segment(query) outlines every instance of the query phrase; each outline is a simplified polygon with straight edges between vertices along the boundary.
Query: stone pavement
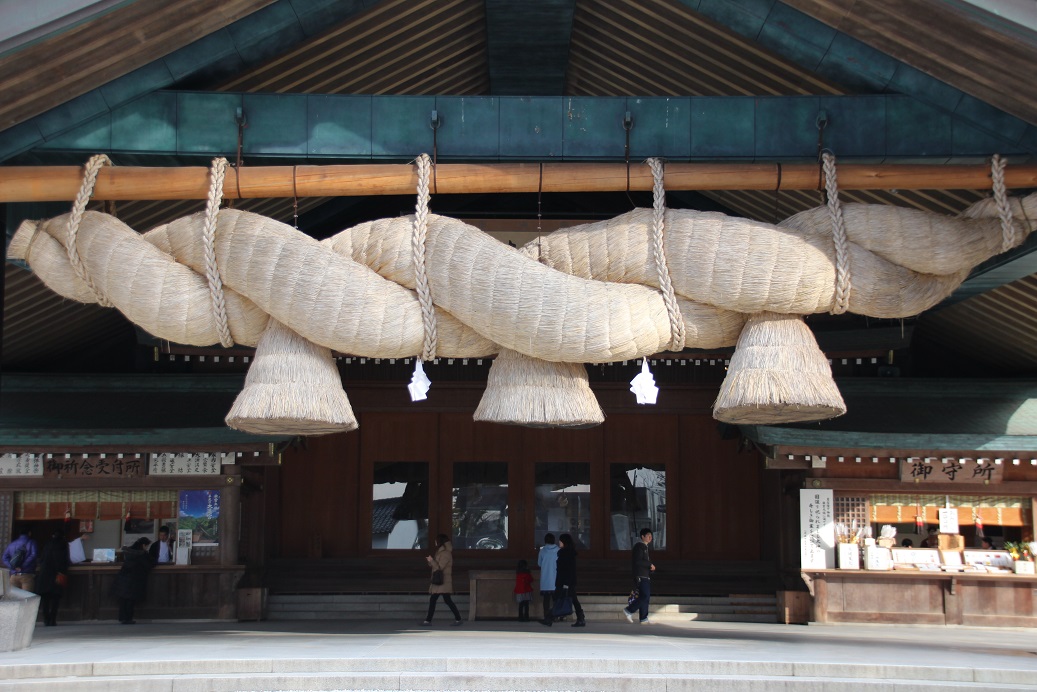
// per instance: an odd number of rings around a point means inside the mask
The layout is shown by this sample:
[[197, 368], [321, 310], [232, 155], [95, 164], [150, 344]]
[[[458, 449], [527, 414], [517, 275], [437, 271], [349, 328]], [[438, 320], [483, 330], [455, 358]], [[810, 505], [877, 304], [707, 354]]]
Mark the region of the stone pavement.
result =
[[106, 692], [171, 692], [205, 690], [641, 690], [824, 690], [1037, 690], [1037, 630], [865, 625], [784, 626], [743, 623], [669, 622], [647, 626], [611, 621], [576, 630], [561, 622], [549, 629], [535, 622], [481, 621], [451, 628], [449, 617], [436, 620], [431, 627], [357, 618], [340, 621], [235, 623], [206, 621], [146, 623], [130, 626], [103, 623], [71, 624], [37, 628], [30, 649], [0, 654], [0, 690], [102, 690]]

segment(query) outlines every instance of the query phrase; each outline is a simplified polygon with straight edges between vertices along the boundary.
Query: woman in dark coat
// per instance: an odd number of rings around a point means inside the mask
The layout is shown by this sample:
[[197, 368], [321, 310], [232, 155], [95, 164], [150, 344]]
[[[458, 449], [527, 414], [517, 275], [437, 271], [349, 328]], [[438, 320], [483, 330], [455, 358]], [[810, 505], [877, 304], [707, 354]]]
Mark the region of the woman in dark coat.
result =
[[[45, 626], [56, 626], [56, 618], [60, 601], [63, 591], [63, 586], [58, 579], [67, 578], [67, 573], [71, 563], [68, 544], [62, 532], [57, 531], [52, 534], [51, 540], [43, 547], [36, 580], [36, 589], [41, 597], [41, 607]], [[66, 577], [59, 578], [59, 574]]]
[[148, 574], [153, 566], [152, 562], [148, 553], [148, 548], [151, 542], [149, 538], [141, 537], [131, 547], [123, 550], [124, 562], [114, 582], [114, 594], [119, 601], [119, 620], [121, 624], [136, 624], [134, 617], [135, 602], [146, 597]]
[[[573, 540], [570, 534], [563, 534], [558, 538], [559, 550], [557, 556], [557, 571], [556, 580], [555, 603], [568, 596], [571, 600], [577, 620], [571, 627], [586, 627], [585, 614], [577, 597], [576, 552]], [[540, 623], [551, 627], [555, 618], [545, 617]]]

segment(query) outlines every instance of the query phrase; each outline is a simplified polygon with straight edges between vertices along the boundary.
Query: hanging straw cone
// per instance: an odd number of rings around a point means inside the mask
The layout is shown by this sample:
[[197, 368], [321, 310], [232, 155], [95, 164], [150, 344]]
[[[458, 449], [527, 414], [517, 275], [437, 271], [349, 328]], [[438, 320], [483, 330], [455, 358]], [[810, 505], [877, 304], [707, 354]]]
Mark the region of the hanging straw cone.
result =
[[274, 319], [270, 319], [268, 327], [260, 339], [242, 391], [238, 396], [225, 420], [230, 427], [246, 432], [262, 434], [319, 435], [356, 430], [358, 424], [342, 386], [340, 376], [329, 349], [313, 344]]
[[764, 312], [751, 315], [739, 338], [726, 376], [714, 406], [714, 417], [723, 422], [734, 424], [773, 424], [827, 419], [845, 414], [846, 407], [834, 380], [826, 357], [817, 345], [810, 330], [798, 316]]
[[535, 427], [583, 428], [601, 424], [604, 420], [604, 415], [590, 387], [585, 367], [581, 364], [551, 362], [530, 357], [503, 348], [491, 365], [486, 389], [474, 416], [474, 420]]

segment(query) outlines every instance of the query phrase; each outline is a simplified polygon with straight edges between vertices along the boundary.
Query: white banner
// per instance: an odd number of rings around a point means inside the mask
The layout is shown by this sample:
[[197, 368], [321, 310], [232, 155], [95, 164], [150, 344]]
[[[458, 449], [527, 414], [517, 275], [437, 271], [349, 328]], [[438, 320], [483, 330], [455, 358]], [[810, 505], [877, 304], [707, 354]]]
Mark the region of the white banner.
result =
[[151, 453], [149, 461], [148, 475], [220, 475], [224, 455], [220, 453]]
[[801, 565], [802, 569], [831, 569], [835, 567], [836, 542], [833, 507], [833, 490], [822, 490], [800, 489], [800, 509]]
[[42, 476], [44, 467], [44, 454], [34, 454], [24, 453], [22, 454], [6, 454], [0, 455], [0, 476], [6, 477], [11, 476]]

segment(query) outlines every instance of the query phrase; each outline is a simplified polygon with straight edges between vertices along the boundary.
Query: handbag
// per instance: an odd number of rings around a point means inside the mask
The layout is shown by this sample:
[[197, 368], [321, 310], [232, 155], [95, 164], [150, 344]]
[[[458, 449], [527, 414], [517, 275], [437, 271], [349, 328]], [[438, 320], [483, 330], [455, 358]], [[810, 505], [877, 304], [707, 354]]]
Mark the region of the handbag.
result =
[[67, 586], [68, 582], [68, 576], [64, 573], [59, 572], [55, 576], [55, 581], [56, 585], [63, 588]]
[[431, 580], [431, 584], [436, 585], [444, 585], [444, 575], [442, 570], [437, 570], [432, 571]]
[[631, 591], [628, 597], [628, 603], [627, 607], [632, 608], [639, 601], [640, 595], [639, 589], [635, 587]]
[[572, 599], [568, 594], [568, 590], [565, 590], [565, 595], [555, 600], [551, 613], [552, 617], [559, 618], [570, 615], [573, 611]]

